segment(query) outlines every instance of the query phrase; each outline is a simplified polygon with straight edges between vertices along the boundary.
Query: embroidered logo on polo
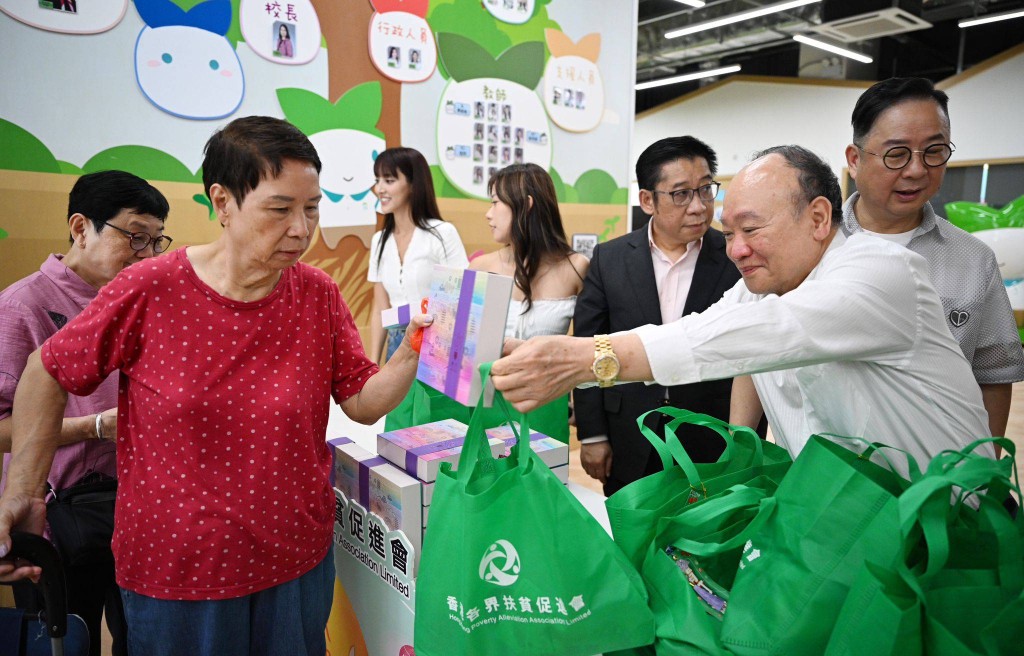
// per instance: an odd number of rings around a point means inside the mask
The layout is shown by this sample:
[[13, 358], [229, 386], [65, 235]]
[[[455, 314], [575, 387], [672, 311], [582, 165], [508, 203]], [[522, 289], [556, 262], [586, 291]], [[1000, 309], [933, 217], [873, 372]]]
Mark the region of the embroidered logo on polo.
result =
[[493, 583], [500, 586], [509, 586], [517, 581], [520, 570], [520, 560], [516, 548], [506, 540], [499, 539], [488, 548], [480, 563], [479, 570], [479, 576], [483, 581]]
[[61, 329], [68, 323], [68, 318], [64, 315], [51, 311], [47, 310], [47, 313], [57, 328], [57, 329]]
[[949, 315], [949, 322], [955, 327], [960, 327], [966, 324], [970, 320], [970, 315], [967, 311], [952, 310]]

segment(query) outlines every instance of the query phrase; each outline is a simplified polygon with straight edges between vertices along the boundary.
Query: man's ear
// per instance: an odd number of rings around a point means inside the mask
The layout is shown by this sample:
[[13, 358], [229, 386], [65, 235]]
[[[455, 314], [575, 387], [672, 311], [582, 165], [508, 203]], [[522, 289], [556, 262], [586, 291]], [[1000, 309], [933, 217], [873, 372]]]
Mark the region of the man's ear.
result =
[[70, 234], [75, 246], [84, 247], [84, 241], [90, 220], [81, 213], [74, 213], [68, 220]]
[[639, 192], [639, 199], [641, 208], [648, 216], [653, 216], [655, 212], [655, 203], [654, 194], [648, 190], [641, 189]]
[[808, 209], [812, 221], [814, 238], [818, 240], [824, 240], [831, 233], [832, 227], [832, 205], [830, 201], [823, 196], [817, 196], [809, 205]]
[[218, 183], [214, 183], [210, 188], [209, 194], [212, 206], [219, 222], [222, 226], [225, 226], [232, 207], [235, 207], [234, 199], [230, 191]]
[[857, 173], [861, 154], [860, 150], [856, 145], [851, 144], [846, 147], [845, 153], [848, 169], [851, 178], [856, 180]]

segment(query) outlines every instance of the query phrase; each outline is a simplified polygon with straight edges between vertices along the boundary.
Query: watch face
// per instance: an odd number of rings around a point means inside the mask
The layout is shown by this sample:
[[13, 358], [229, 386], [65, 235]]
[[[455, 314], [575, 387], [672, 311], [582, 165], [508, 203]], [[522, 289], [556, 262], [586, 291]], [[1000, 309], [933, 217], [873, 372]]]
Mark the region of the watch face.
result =
[[614, 379], [617, 375], [619, 371], [619, 364], [613, 356], [605, 355], [594, 361], [593, 370], [598, 381], [605, 381]]

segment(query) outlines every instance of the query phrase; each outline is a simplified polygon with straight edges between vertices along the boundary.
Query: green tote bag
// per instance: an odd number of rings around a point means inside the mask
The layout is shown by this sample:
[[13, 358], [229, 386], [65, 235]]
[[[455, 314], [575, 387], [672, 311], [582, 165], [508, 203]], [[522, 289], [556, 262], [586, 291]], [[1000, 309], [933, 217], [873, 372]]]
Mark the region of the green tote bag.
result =
[[[466, 406], [416, 379], [400, 405], [386, 415], [385, 422], [385, 431], [391, 431], [447, 419], [455, 419], [468, 424], [472, 415], [481, 413], [484, 429], [494, 428], [508, 421], [508, 413], [495, 405], [488, 408]], [[555, 400], [531, 412], [531, 423], [534, 430], [565, 443], [569, 443], [568, 404], [568, 394]], [[518, 420], [518, 413], [510, 408], [513, 419]]]
[[[631, 483], [607, 499], [606, 506], [615, 541], [637, 568], [641, 567], [660, 520], [677, 515], [682, 507], [735, 485], [744, 483], [758, 476], [767, 476], [778, 483], [793, 462], [787, 451], [774, 444], [763, 440], [751, 428], [731, 425], [711, 416], [670, 407], [661, 407], [637, 417], [638, 427], [662, 459], [664, 470]], [[703, 426], [717, 433], [727, 446], [716, 463], [693, 463], [675, 434], [675, 429], [683, 423]], [[656, 413], [668, 414], [673, 419], [666, 425], [664, 440], [645, 424], [646, 417]]]
[[[641, 579], [598, 523], [528, 446], [528, 417], [523, 418], [521, 436], [508, 458], [494, 459], [489, 453], [480, 414], [473, 414], [456, 471], [443, 464], [434, 490], [430, 527], [425, 536], [417, 585], [414, 647], [419, 656], [480, 656], [495, 654], [585, 656], [652, 643], [654, 633], [653, 619]], [[489, 365], [482, 366], [482, 375], [489, 376]], [[497, 394], [495, 404], [505, 403]]]
[[[826, 656], [850, 656], [867, 653], [883, 656], [913, 656], [921, 654], [940, 656], [969, 656], [1019, 653], [1024, 643], [1024, 544], [1021, 518], [1012, 519], [1000, 504], [1008, 489], [1020, 490], [1008, 477], [1014, 454], [1014, 444], [1004, 439], [977, 441], [962, 451], [945, 451], [932, 460], [925, 474], [900, 497], [899, 510], [905, 557], [889, 569], [868, 561], [862, 574], [855, 582], [839, 616]], [[1009, 456], [998, 462], [972, 453], [979, 445], [992, 441], [1004, 446]], [[973, 496], [978, 509], [963, 502]], [[951, 506], [950, 497], [955, 491], [959, 497]]]
[[[723, 618], [721, 640], [726, 649], [738, 655], [819, 656], [824, 652], [837, 616], [864, 561], [870, 559], [889, 568], [900, 557], [902, 546], [897, 500], [910, 483], [894, 471], [869, 460], [878, 447], [856, 438], [833, 437], [843, 445], [815, 434], [803, 449], [774, 494], [775, 506], [772, 517], [751, 536], [743, 551], [743, 565], [735, 577], [729, 610]], [[911, 472], [917, 472], [917, 464], [905, 453]], [[856, 453], [849, 447], [868, 445], [864, 453]]]
[[650, 605], [655, 617], [655, 652], [660, 656], [684, 656], [694, 654], [723, 656], [727, 653], [720, 643], [722, 617], [728, 610], [731, 589], [744, 543], [771, 514], [775, 502], [771, 497], [777, 483], [763, 475], [745, 485], [736, 485], [715, 496], [682, 508], [677, 516], [660, 522], [657, 534], [648, 551], [641, 571], [650, 596]]

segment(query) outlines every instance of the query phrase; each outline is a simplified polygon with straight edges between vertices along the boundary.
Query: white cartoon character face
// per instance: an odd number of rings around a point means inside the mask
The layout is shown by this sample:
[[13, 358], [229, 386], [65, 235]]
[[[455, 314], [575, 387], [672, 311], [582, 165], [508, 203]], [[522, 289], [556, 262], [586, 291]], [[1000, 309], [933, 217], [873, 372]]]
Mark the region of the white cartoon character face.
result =
[[145, 96], [160, 109], [170, 114], [189, 119], [219, 119], [233, 114], [242, 102], [245, 85], [242, 67], [231, 43], [225, 37], [232, 22], [232, 8], [230, 0], [206, 0], [185, 11], [169, 0], [135, 0], [135, 6], [146, 25], [140, 33], [136, 43], [135, 60], [137, 80]]
[[314, 134], [310, 138], [322, 161], [320, 182], [324, 197], [320, 205], [320, 223], [322, 227], [350, 227], [376, 224], [376, 197], [371, 193], [375, 178], [373, 167], [376, 156], [386, 148], [385, 139], [369, 133], [350, 129], [333, 129]]
[[214, 119], [226, 117], [234, 113], [242, 102], [245, 84], [241, 64], [234, 50], [224, 37], [201, 29], [182, 26], [169, 26], [156, 28], [145, 27], [140, 34], [136, 45], [135, 60], [137, 76], [140, 87], [148, 99], [161, 110], [180, 117], [195, 119]]

